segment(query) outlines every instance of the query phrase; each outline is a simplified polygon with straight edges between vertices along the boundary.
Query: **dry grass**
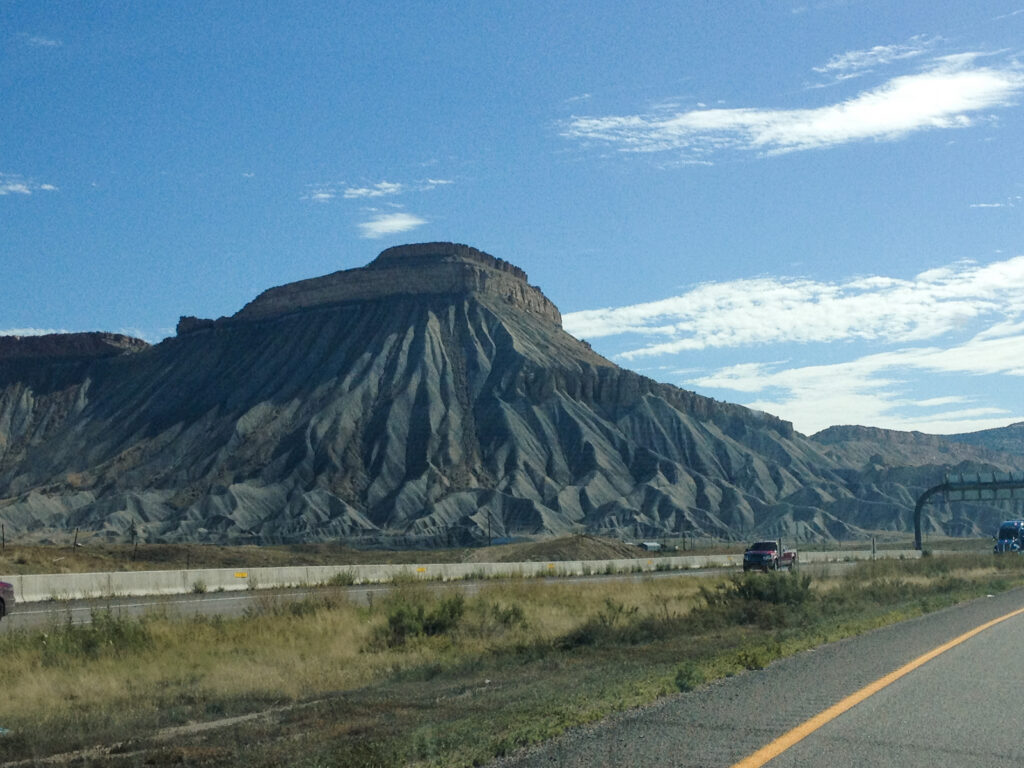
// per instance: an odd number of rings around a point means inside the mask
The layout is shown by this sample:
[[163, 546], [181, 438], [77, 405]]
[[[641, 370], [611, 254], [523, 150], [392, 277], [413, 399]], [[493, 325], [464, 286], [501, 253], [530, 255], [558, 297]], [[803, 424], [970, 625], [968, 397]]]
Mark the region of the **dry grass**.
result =
[[[346, 601], [343, 591], [327, 589], [307, 601], [286, 604], [267, 597], [252, 614], [240, 619], [172, 619], [156, 614], [139, 621], [98, 615], [92, 627], [55, 626], [44, 632], [0, 635], [0, 651], [8, 671], [0, 704], [0, 725], [12, 730], [1, 743], [11, 758], [31, 758], [87, 746], [131, 740], [141, 762], [123, 759], [122, 764], [202, 764], [203, 755], [224, 766], [325, 765], [467, 765], [552, 735], [565, 728], [740, 669], [762, 666], [774, 657], [984, 592], [1024, 582], [1021, 558], [959, 557], [865, 563], [838, 579], [810, 583], [809, 577], [753, 574], [713, 580], [686, 576], [591, 582], [493, 582], [469, 599], [454, 591], [405, 584], [367, 608]], [[269, 721], [253, 721], [220, 731], [178, 735], [174, 748], [146, 741], [145, 735], [169, 726], [212, 720], [300, 703]]]

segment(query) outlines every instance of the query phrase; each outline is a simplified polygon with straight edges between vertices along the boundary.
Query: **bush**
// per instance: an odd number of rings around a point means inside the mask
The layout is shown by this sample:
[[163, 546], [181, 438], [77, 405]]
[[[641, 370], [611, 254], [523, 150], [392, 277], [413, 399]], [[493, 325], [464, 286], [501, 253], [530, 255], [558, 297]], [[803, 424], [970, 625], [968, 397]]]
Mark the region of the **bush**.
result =
[[43, 664], [47, 666], [58, 666], [64, 664], [71, 664], [84, 658], [97, 658], [101, 656], [118, 656], [148, 647], [151, 642], [151, 634], [143, 621], [114, 615], [110, 610], [93, 611], [90, 624], [74, 624], [70, 622], [53, 627], [39, 636], [42, 649]]
[[345, 587], [355, 585], [355, 575], [349, 570], [345, 570], [334, 574], [325, 581], [327, 586], [338, 587]]
[[706, 678], [703, 670], [691, 659], [680, 664], [677, 668], [675, 678], [675, 684], [679, 691], [684, 692], [692, 690], [705, 682]]
[[386, 625], [378, 628], [374, 634], [374, 639], [388, 648], [398, 647], [405, 644], [409, 639], [421, 636], [436, 636], [451, 632], [457, 628], [465, 611], [465, 600], [461, 594], [456, 594], [438, 601], [429, 611], [422, 601], [404, 595], [399, 597], [388, 612]]
[[734, 575], [727, 580], [711, 587], [700, 585], [700, 595], [705, 605], [695, 608], [691, 615], [696, 624], [707, 628], [737, 625], [754, 625], [764, 628], [775, 628], [795, 625], [807, 621], [816, 604], [815, 597], [810, 588], [812, 578], [807, 574], [784, 573], [745, 573]]
[[493, 603], [490, 607], [489, 611], [492, 618], [500, 625], [504, 627], [523, 626], [524, 628], [527, 624], [524, 611], [518, 603], [513, 603], [507, 607], [503, 607], [497, 603]]
[[604, 606], [594, 615], [559, 640], [558, 646], [565, 649], [608, 642], [619, 642], [634, 643], [638, 641], [639, 622], [634, 621], [639, 609], [636, 605], [630, 608], [610, 598], [606, 598]]

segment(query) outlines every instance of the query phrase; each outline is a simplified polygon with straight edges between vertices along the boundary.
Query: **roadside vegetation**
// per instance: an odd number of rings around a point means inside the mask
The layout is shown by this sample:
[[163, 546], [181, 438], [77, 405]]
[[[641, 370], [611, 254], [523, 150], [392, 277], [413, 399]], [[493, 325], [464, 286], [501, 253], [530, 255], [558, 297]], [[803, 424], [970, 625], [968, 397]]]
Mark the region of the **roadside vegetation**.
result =
[[[192, 544], [184, 543], [120, 543], [95, 540], [84, 534], [65, 545], [8, 543], [0, 550], [0, 575], [221, 568], [241, 568], [332, 565], [597, 560], [624, 558], [653, 558], [693, 554], [737, 554], [743, 552], [746, 543], [699, 539], [658, 539], [663, 549], [653, 552], [642, 551], [636, 544], [603, 537], [579, 535], [482, 547], [418, 550], [359, 549], [331, 543], [265, 546]], [[946, 551], [982, 552], [991, 550], [991, 539], [933, 539], [926, 542], [928, 548]], [[807, 548], [822, 551], [849, 550], [870, 550], [870, 541], [858, 540], [846, 542], [815, 543]], [[912, 537], [889, 534], [877, 540], [877, 549], [913, 549]]]
[[[80, 750], [75, 765], [362, 766], [477, 765], [575, 726], [726, 676], [760, 668], [779, 657], [974, 597], [1024, 585], [1024, 558], [964, 554], [908, 560], [882, 560], [857, 564], [841, 577], [816, 579], [805, 573], [733, 574], [710, 580], [686, 576], [591, 582], [511, 580], [486, 584], [471, 597], [456, 589], [404, 583], [366, 607], [351, 602], [343, 589], [326, 588], [302, 602], [284, 602], [268, 596], [244, 618], [171, 618], [156, 612], [141, 619], [126, 619], [99, 610], [89, 625], [56, 624], [46, 630], [0, 634], [0, 655], [5, 661], [4, 696], [0, 698], [0, 753], [6, 761], [29, 760]], [[205, 730], [194, 726], [243, 716], [228, 726]]]

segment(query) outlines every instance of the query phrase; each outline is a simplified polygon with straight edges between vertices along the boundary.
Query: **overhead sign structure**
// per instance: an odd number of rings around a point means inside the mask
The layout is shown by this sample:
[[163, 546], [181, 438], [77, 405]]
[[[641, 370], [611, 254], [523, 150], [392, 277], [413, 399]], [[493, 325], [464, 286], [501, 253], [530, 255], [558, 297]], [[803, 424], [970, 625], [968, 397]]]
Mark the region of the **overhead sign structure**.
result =
[[924, 503], [935, 494], [943, 493], [948, 501], [1002, 501], [1018, 498], [1015, 492], [1024, 490], [1024, 473], [971, 473], [947, 474], [943, 483], [930, 488], [921, 495], [917, 501], [914, 514], [915, 530], [915, 549], [922, 550], [921, 514]]

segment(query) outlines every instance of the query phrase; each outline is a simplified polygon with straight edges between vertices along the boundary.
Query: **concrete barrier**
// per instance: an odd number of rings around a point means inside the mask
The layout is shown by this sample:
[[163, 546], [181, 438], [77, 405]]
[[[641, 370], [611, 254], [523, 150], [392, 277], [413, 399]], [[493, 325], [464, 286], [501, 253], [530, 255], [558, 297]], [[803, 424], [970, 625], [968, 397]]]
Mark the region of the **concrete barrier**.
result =
[[[0, 576], [0, 580], [12, 582], [18, 602], [81, 599], [115, 596], [170, 595], [188, 593], [324, 585], [369, 584], [419, 580], [448, 581], [474, 579], [560, 577], [710, 568], [730, 568], [742, 565], [742, 554], [727, 554], [604, 560], [520, 562], [514, 563], [431, 563], [400, 565], [299, 566], [270, 568], [206, 569]], [[872, 559], [871, 551], [838, 551], [834, 552], [799, 552], [800, 563], [839, 562]], [[879, 550], [873, 557], [880, 558], [913, 559], [922, 556], [917, 550]]]

